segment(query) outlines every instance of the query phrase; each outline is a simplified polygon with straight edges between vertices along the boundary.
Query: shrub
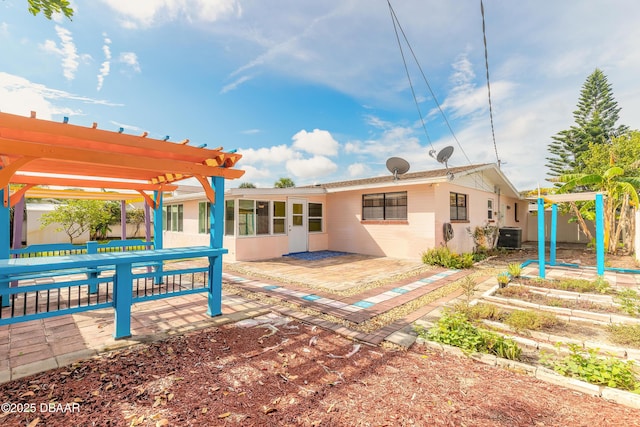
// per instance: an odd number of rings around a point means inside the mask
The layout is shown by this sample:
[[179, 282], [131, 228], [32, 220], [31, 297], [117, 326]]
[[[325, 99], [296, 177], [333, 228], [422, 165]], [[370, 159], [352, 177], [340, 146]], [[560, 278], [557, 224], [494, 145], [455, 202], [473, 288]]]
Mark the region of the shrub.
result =
[[617, 388], [624, 390], [640, 393], [640, 382], [637, 376], [637, 369], [633, 361], [625, 361], [612, 357], [598, 357], [596, 349], [582, 350], [580, 346], [576, 344], [568, 344], [571, 354], [561, 359], [550, 361], [547, 357], [543, 362], [562, 375], [581, 379], [594, 384]]
[[491, 320], [502, 320], [505, 316], [505, 312], [498, 307], [492, 304], [481, 303], [473, 306], [469, 308], [466, 314], [469, 320], [480, 320], [484, 319]]
[[538, 330], [555, 326], [559, 321], [555, 315], [551, 313], [528, 310], [514, 310], [504, 319], [504, 323], [512, 327], [516, 330], [519, 331], [527, 329], [530, 330]]
[[473, 266], [474, 260], [473, 254], [468, 253], [464, 254], [458, 254], [445, 247], [441, 247], [428, 250], [422, 254], [422, 259], [423, 263], [431, 265], [436, 265], [448, 268], [459, 269], [471, 268]]
[[431, 330], [417, 329], [418, 334], [424, 338], [460, 348], [467, 353], [476, 352], [486, 353], [513, 360], [518, 360], [521, 355], [521, 350], [513, 340], [507, 339], [495, 333], [477, 328], [471, 324], [465, 314], [460, 312], [454, 312], [452, 313], [445, 313]]
[[636, 348], [640, 348], [640, 325], [611, 324], [613, 325], [609, 325], [609, 335], [612, 341], [618, 344], [627, 346], [631, 346]]

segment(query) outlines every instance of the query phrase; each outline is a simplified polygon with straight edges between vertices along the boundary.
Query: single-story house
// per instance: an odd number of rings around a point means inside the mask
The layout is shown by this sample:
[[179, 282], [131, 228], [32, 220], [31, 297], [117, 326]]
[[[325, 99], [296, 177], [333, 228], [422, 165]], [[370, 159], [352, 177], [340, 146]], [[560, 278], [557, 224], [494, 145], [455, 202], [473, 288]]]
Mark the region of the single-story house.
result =
[[[471, 252], [474, 248], [474, 242], [469, 230], [488, 225], [516, 228], [522, 241], [527, 240], [527, 204], [496, 164], [480, 164], [409, 173], [395, 177], [391, 175], [293, 188], [236, 188], [225, 190], [225, 232], [223, 245], [229, 252], [224, 259], [229, 262], [268, 259], [296, 252], [327, 250], [418, 260], [425, 250], [445, 245], [457, 252]], [[178, 192], [164, 200], [163, 237], [165, 247], [203, 245], [208, 243], [209, 205], [203, 193]]]

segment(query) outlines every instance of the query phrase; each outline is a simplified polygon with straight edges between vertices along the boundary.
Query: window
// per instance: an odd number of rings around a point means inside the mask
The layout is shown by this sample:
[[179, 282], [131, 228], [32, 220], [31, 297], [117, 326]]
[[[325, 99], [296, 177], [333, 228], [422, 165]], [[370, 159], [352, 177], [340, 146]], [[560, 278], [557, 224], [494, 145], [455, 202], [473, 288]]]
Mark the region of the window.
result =
[[467, 195], [458, 193], [453, 193], [453, 191], [450, 195], [450, 220], [467, 221]]
[[514, 214], [515, 222], [519, 222], [518, 215], [518, 203], [514, 203]]
[[269, 201], [256, 201], [257, 230], [256, 231], [258, 235], [266, 234], [270, 233]]
[[254, 200], [239, 200], [238, 213], [238, 226], [239, 230], [238, 234], [242, 236], [245, 235], [255, 235], [255, 213]]
[[177, 205], [168, 205], [163, 208], [163, 229], [167, 231], [183, 231], [183, 204]]
[[285, 234], [286, 232], [285, 226], [286, 218], [286, 202], [282, 201], [273, 201], [273, 234]]
[[322, 232], [322, 209], [323, 207], [321, 203], [308, 203], [308, 232]]
[[362, 216], [363, 220], [407, 220], [407, 192], [394, 192], [392, 193], [386, 193], [364, 194], [362, 202]]
[[233, 236], [235, 233], [234, 209], [234, 200], [226, 200], [225, 203], [225, 235]]
[[202, 234], [210, 233], [210, 202], [199, 202], [198, 232]]
[[[282, 201], [238, 200], [238, 234], [241, 236], [247, 236], [277, 234], [286, 234], [286, 202]], [[225, 230], [227, 236], [233, 232], [233, 204], [227, 205], [226, 212], [227, 223]]]
[[487, 212], [487, 216], [488, 220], [492, 221], [493, 219], [493, 199], [488, 199], [487, 203], [487, 207], [488, 211]]

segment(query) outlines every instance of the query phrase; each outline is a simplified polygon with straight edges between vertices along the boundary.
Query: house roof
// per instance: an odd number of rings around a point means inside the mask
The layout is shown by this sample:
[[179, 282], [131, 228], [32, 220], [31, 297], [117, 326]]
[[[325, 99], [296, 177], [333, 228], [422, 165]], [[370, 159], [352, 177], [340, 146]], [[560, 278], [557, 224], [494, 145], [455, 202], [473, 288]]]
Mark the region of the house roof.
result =
[[134, 190], [145, 196], [144, 191], [152, 190], [163, 191], [175, 189], [174, 183], [193, 176], [200, 182], [209, 200], [213, 201], [213, 191], [207, 177], [239, 178], [245, 171], [232, 168], [242, 156], [232, 152], [223, 152], [222, 147], [211, 149], [187, 145], [188, 140], [176, 143], [147, 137], [146, 132], [139, 136], [98, 129], [95, 122], [91, 128], [69, 124], [66, 118], [62, 123], [38, 119], [33, 111], [30, 117], [24, 117], [0, 112], [0, 189], [10, 184], [20, 184], [25, 185], [11, 197], [13, 203], [14, 195], [20, 196], [32, 187], [42, 185], [71, 187], [110, 188]]
[[[461, 178], [465, 176], [479, 173], [485, 175], [493, 181], [504, 183], [502, 192], [511, 197], [520, 198], [520, 194], [500, 170], [495, 163], [481, 164], [444, 168], [408, 173], [398, 176], [397, 181], [391, 174], [383, 176], [321, 184], [314, 186], [326, 189], [328, 192], [347, 191], [351, 190], [375, 188], [390, 186], [401, 184], [412, 185], [430, 183], [455, 182], [457, 178]], [[484, 188], [493, 192], [493, 188], [489, 189]]]

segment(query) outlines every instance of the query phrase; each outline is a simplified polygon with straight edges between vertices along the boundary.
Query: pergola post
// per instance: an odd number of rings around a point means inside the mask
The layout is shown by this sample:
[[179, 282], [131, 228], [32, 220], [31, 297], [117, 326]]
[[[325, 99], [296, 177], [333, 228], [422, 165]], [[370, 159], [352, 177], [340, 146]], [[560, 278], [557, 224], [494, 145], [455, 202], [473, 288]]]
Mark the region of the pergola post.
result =
[[[0, 259], [9, 259], [10, 255], [10, 215], [9, 192], [8, 188], [0, 188]], [[2, 299], [1, 306], [6, 308], [10, 305], [8, 296], [5, 296], [0, 298]], [[3, 288], [8, 288], [10, 283], [4, 282], [0, 286]]]
[[557, 204], [553, 203], [552, 205], [551, 218], [550, 243], [550, 265], [555, 267], [556, 263], [556, 258], [557, 236], [557, 219], [558, 213]]
[[[148, 203], [144, 203], [145, 224], [145, 239], [147, 242], [151, 241], [151, 220], [150, 207]], [[149, 247], [146, 248], [149, 249]]]
[[127, 238], [126, 214], [126, 204], [125, 200], [121, 200], [121, 240], [126, 240]]
[[24, 219], [25, 202], [25, 198], [21, 197], [14, 207], [13, 237], [12, 249], [20, 249], [22, 246], [22, 234]]
[[[211, 181], [214, 192], [214, 202], [210, 204], [210, 247], [219, 249], [223, 247], [224, 217], [224, 178], [220, 177], [212, 177]], [[221, 315], [222, 287], [222, 256], [209, 257], [209, 278], [208, 307], [207, 314], [211, 317]]]
[[[163, 195], [162, 191], [157, 191], [157, 189], [154, 193], [154, 200], [155, 204], [154, 211], [154, 250], [163, 249]], [[158, 284], [162, 283], [162, 278], [163, 266], [159, 264], [156, 268], [156, 273], [159, 273], [155, 276], [154, 283]]]
[[545, 278], [545, 237], [544, 218], [545, 214], [544, 207], [544, 201], [542, 198], [538, 198], [537, 204], [538, 210], [538, 254], [539, 274], [540, 278]]
[[595, 198], [596, 216], [596, 222], [595, 226], [596, 230], [596, 252], [597, 274], [602, 277], [604, 274], [604, 219], [603, 196], [602, 194], [596, 194]]

